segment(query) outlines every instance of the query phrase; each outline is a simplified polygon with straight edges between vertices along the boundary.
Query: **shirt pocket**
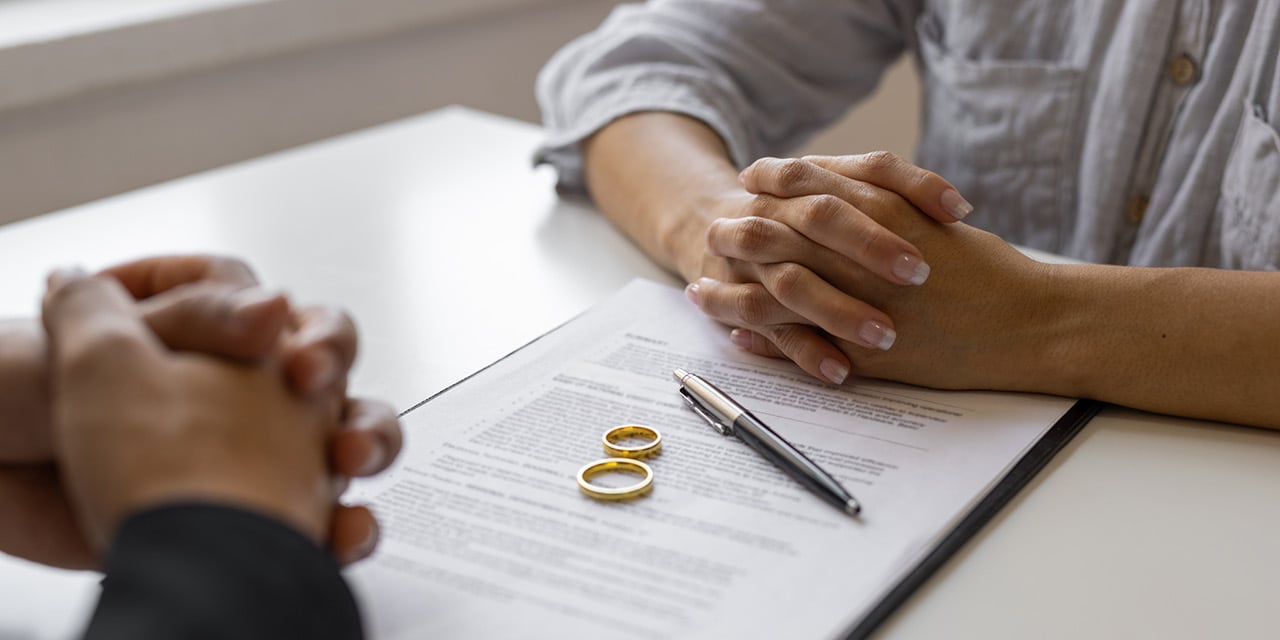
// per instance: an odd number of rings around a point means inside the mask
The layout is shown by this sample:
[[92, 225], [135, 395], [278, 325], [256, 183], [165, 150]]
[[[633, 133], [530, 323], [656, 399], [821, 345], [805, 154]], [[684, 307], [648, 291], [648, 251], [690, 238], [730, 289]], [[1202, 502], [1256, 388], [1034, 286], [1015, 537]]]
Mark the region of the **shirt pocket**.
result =
[[1222, 266], [1235, 269], [1280, 270], [1280, 133], [1269, 121], [1262, 105], [1247, 101], [1242, 122], [1225, 167], [1220, 201]]
[[1078, 114], [1084, 71], [1060, 62], [1042, 60], [970, 59], [945, 48], [941, 24], [933, 14], [922, 15], [916, 26], [924, 91], [924, 108], [917, 162], [950, 180], [979, 209], [969, 221], [1019, 244], [1058, 252], [1069, 233], [1069, 212], [1073, 209], [1077, 177], [1072, 161], [1078, 139]]

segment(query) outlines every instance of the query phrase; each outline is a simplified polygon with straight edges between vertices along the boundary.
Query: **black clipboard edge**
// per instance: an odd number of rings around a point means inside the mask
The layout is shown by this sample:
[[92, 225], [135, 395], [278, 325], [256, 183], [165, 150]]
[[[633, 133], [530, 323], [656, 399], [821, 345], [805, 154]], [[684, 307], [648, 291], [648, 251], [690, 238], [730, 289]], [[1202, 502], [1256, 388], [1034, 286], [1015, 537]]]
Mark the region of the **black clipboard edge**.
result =
[[1065, 447], [1103, 407], [1104, 403], [1081, 399], [1075, 403], [1031, 448], [978, 504], [905, 576], [843, 637], [847, 640], [860, 640], [873, 634], [902, 604], [975, 535], [1031, 481], [1061, 449]]

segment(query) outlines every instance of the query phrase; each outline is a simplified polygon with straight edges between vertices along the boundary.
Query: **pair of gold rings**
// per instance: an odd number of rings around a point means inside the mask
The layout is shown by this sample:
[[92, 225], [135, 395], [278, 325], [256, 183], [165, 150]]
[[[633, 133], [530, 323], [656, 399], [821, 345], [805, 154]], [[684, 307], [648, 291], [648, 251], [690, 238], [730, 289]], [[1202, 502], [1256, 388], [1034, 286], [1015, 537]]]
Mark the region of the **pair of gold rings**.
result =
[[[577, 480], [580, 490], [586, 495], [595, 499], [616, 501], [634, 498], [646, 494], [653, 488], [653, 469], [639, 459], [654, 456], [661, 452], [661, 435], [654, 429], [641, 425], [623, 425], [607, 431], [602, 438], [604, 451], [611, 457], [587, 464], [578, 471]], [[633, 484], [620, 487], [606, 487], [592, 483], [590, 479], [608, 472], [623, 472], [640, 476], [640, 480]], [[637, 445], [620, 445], [619, 440], [638, 437], [647, 441]]]

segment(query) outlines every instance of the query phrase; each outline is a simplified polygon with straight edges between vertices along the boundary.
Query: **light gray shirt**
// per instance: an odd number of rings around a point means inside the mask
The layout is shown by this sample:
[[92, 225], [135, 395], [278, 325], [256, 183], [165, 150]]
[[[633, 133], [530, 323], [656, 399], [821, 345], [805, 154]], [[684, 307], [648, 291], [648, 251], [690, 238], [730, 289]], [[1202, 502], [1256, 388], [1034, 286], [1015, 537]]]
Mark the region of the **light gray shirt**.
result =
[[568, 44], [546, 66], [537, 84], [548, 136], [536, 159], [556, 166], [564, 189], [582, 190], [581, 140], [620, 115], [645, 110], [675, 111], [703, 120], [723, 137], [735, 162], [743, 167], [762, 155], [787, 155], [873, 90], [885, 68], [907, 51], [915, 56], [923, 86], [922, 134], [915, 161], [949, 179], [978, 208], [968, 221], [1016, 243], [1090, 261], [1140, 265], [1187, 265], [1276, 270], [1280, 262], [1280, 0], [653, 0], [647, 4], [620, 6], [599, 29]]

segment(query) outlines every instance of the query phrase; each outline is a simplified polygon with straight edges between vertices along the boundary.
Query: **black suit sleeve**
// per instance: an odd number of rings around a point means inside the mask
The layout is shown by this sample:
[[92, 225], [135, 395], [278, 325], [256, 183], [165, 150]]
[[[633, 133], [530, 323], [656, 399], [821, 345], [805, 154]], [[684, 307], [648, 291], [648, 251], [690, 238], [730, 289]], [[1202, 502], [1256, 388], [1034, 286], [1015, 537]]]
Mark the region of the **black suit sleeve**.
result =
[[102, 594], [85, 635], [86, 640], [145, 640], [153, 638], [228, 639], [330, 638], [348, 640], [363, 637], [355, 602], [330, 554], [290, 527], [269, 518], [241, 509], [203, 504], [165, 506], [134, 515], [123, 523], [106, 559]]

